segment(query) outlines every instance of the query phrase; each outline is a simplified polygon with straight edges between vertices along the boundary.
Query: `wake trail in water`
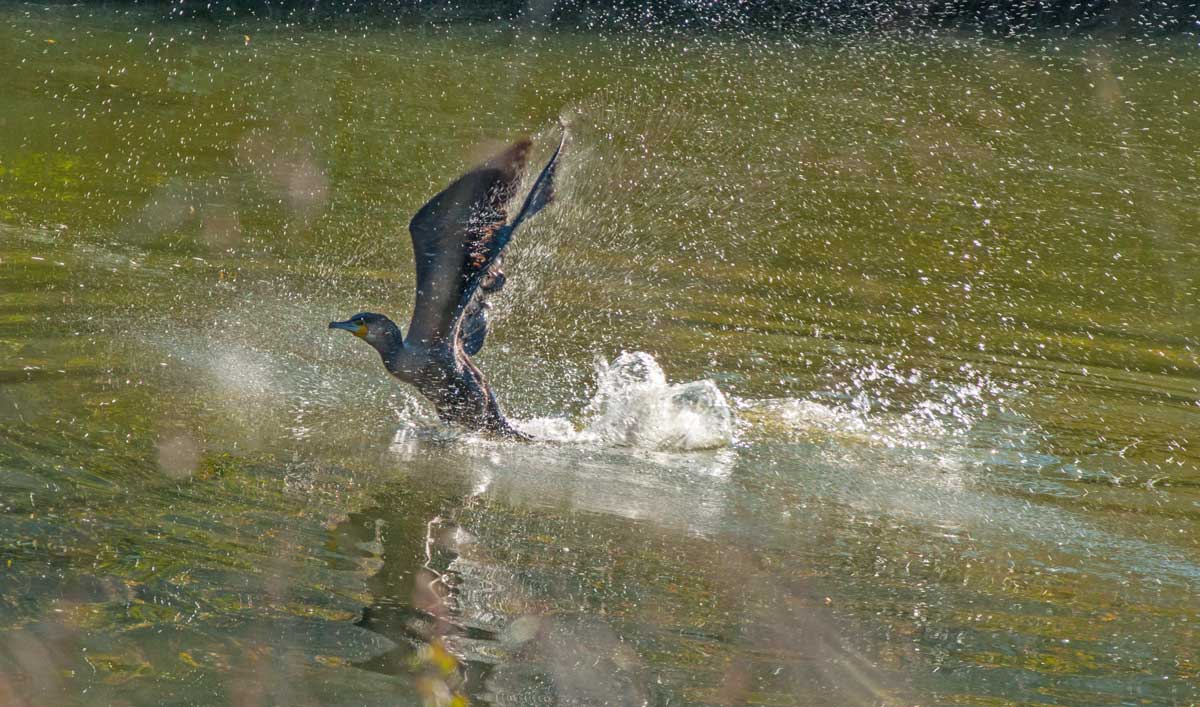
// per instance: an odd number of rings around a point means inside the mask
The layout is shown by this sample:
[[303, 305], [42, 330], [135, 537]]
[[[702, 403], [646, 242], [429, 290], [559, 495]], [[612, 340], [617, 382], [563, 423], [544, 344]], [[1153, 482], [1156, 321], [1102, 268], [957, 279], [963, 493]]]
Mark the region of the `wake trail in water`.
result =
[[[938, 380], [914, 371], [902, 371], [893, 366], [869, 366], [852, 372], [847, 382], [831, 390], [816, 390], [801, 398], [741, 399], [735, 401], [738, 412], [754, 435], [813, 441], [838, 439], [844, 443], [897, 449], [956, 450], [972, 446], [1002, 444], [1004, 437], [1024, 446], [1029, 422], [1011, 412], [1011, 402], [1025, 394], [1020, 386], [998, 381], [968, 365], [962, 367], [956, 380]], [[1003, 431], [998, 440], [993, 428]]]

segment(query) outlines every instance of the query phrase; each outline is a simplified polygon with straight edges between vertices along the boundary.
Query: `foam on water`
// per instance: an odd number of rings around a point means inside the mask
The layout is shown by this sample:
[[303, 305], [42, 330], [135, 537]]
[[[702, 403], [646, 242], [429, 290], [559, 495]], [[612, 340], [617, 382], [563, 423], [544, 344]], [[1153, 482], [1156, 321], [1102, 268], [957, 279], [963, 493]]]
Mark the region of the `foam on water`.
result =
[[515, 422], [521, 430], [537, 438], [552, 441], [598, 444], [660, 450], [688, 451], [726, 447], [734, 441], [734, 416], [726, 398], [713, 381], [705, 380], [673, 384], [668, 382], [662, 369], [652, 356], [643, 352], [623, 353], [610, 363], [598, 359], [596, 363], [597, 391], [585, 409], [584, 426], [579, 430], [563, 417], [539, 418]]

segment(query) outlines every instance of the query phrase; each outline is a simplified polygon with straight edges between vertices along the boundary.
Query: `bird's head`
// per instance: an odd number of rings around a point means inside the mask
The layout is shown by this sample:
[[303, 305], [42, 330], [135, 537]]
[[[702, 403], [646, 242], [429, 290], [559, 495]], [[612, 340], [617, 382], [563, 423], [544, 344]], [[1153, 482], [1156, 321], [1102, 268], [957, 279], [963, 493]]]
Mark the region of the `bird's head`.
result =
[[364, 340], [385, 355], [402, 345], [403, 338], [400, 328], [386, 316], [370, 312], [361, 312], [344, 321], [329, 322], [329, 328], [345, 330]]

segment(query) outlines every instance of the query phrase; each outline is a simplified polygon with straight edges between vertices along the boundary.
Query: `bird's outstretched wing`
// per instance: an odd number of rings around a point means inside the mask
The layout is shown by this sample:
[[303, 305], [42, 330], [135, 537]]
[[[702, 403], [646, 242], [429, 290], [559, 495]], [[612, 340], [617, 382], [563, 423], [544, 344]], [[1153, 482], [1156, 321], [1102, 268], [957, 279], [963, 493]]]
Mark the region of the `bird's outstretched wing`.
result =
[[506, 225], [505, 203], [512, 197], [529, 147], [529, 140], [520, 141], [484, 165], [462, 177], [423, 207], [410, 223], [417, 263], [418, 296], [409, 336], [426, 343], [444, 342], [454, 331], [461, 317], [460, 335], [465, 353], [473, 355], [481, 349], [487, 333], [487, 298], [503, 288], [505, 276], [501, 268], [501, 254], [518, 226], [550, 203], [554, 197], [554, 173], [566, 137], [565, 130], [554, 153], [542, 170], [513, 221]]
[[[474, 355], [480, 351], [487, 336], [489, 299], [502, 289], [506, 281], [502, 266], [503, 254], [498, 251], [473, 293], [465, 301], [465, 308], [460, 327], [460, 337], [465, 352], [469, 355]], [[531, 217], [553, 201], [555, 193], [554, 180], [559, 156], [566, 139], [565, 126], [553, 156], [543, 168], [512, 223], [503, 227], [496, 240], [501, 250], [522, 222]]]
[[507, 228], [511, 231], [515, 231], [524, 220], [533, 216], [554, 200], [555, 194], [554, 178], [560, 153], [566, 141], [566, 128], [562, 126], [560, 141], [550, 159], [539, 174], [516, 217]]
[[451, 340], [465, 298], [469, 297], [503, 245], [496, 240], [507, 219], [505, 207], [516, 189], [530, 146], [529, 139], [523, 139], [458, 179], [424, 205], [411, 220], [409, 227], [412, 238], [416, 271], [416, 300], [407, 338], [425, 345], [437, 345]]

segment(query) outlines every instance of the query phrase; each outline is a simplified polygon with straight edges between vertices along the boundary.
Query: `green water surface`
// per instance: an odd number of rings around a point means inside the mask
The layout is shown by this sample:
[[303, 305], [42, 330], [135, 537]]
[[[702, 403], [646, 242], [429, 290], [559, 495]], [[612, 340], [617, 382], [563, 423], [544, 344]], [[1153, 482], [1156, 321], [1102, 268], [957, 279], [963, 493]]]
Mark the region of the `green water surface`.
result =
[[[516, 25], [285, 28], [265, 22], [164, 21], [141, 11], [3, 4], [0, 18], [0, 705], [321, 705], [489, 703], [499, 705], [1186, 705], [1200, 702], [1200, 57], [1194, 37], [984, 39], [957, 35], [769, 36], [550, 33]], [[414, 288], [406, 220], [433, 192], [506, 141], [531, 133], [539, 161], [553, 148], [559, 119], [569, 126], [558, 201], [517, 235], [482, 366], [512, 416], [549, 439], [516, 445], [438, 431], [427, 405], [386, 376], [373, 352], [325, 323], [368, 308], [406, 322]], [[597, 361], [647, 351], [672, 381], [715, 380], [736, 415], [732, 442], [696, 452], [593, 435]]]

